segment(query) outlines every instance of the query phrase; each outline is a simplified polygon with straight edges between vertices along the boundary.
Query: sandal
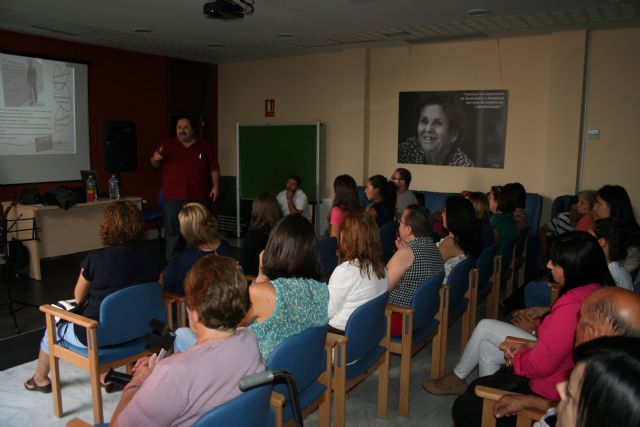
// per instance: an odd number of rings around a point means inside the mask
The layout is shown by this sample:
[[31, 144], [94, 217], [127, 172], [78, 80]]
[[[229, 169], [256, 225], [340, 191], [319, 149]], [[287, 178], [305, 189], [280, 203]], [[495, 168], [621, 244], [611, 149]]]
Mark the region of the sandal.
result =
[[31, 378], [27, 380], [24, 384], [25, 389], [26, 389], [30, 391], [38, 391], [44, 393], [51, 393], [52, 389], [51, 383], [47, 384], [48, 385], [41, 386], [36, 383], [33, 376]]

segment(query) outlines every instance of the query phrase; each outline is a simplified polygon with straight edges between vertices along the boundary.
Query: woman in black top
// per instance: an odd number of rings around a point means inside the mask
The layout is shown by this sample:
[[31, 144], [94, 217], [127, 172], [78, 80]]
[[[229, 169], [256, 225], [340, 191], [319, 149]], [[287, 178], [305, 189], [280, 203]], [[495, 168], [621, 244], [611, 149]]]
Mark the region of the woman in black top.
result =
[[269, 193], [261, 193], [253, 202], [251, 215], [250, 226], [244, 238], [239, 262], [246, 275], [258, 275], [259, 259], [259, 254], [265, 249], [271, 229], [280, 219], [282, 215], [277, 200], [273, 194]]
[[[100, 227], [100, 234], [104, 248], [90, 252], [81, 263], [81, 270], [74, 291], [74, 297], [77, 305], [87, 300], [87, 304], [81, 314], [95, 320], [99, 320], [100, 306], [103, 300], [110, 294], [121, 289], [138, 284], [156, 281], [164, 265], [163, 256], [157, 245], [141, 244], [145, 228], [141, 213], [134, 203], [121, 201], [107, 205]], [[47, 335], [46, 331], [41, 344], [36, 370], [33, 376], [23, 384], [26, 389], [32, 391], [51, 392], [51, 383], [48, 377], [50, 368], [49, 361]], [[56, 341], [63, 340], [77, 347], [86, 347], [86, 333], [84, 328], [66, 323], [56, 326]]]

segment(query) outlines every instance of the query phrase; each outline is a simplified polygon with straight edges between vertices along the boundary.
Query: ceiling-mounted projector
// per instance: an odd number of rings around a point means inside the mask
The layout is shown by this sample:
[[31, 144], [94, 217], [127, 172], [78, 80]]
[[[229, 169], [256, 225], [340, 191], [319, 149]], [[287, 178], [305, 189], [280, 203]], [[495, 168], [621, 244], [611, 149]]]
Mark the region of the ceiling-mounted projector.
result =
[[203, 13], [211, 18], [222, 19], [226, 20], [243, 18], [245, 13], [244, 8], [233, 0], [216, 0], [216, 1], [205, 3], [203, 7]]

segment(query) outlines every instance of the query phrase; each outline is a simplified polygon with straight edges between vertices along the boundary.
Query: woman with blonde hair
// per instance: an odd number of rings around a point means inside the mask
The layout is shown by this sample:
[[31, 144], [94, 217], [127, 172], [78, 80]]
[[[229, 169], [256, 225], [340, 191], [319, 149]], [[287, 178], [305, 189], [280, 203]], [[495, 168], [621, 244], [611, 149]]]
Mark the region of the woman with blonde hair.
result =
[[352, 212], [346, 216], [340, 235], [339, 253], [343, 262], [336, 268], [330, 278], [328, 286], [329, 292], [329, 331], [336, 333], [343, 334], [349, 317], [358, 307], [388, 290], [387, 272], [382, 255], [379, 230], [373, 218], [366, 213], [358, 212]]
[[188, 203], [182, 207], [178, 216], [180, 227], [180, 232], [187, 242], [188, 246], [173, 257], [162, 273], [159, 280], [166, 290], [184, 295], [183, 281], [188, 271], [197, 260], [206, 255], [214, 253], [218, 255], [231, 256], [231, 249], [226, 241], [219, 239], [218, 234], [217, 222], [209, 210], [199, 203]]

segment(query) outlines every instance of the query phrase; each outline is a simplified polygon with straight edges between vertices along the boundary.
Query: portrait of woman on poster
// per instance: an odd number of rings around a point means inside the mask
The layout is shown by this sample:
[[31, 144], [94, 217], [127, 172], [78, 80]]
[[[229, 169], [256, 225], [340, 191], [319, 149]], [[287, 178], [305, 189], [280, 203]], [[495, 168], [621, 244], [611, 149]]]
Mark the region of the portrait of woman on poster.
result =
[[399, 143], [398, 148], [398, 163], [404, 163], [461, 166], [472, 167], [476, 165], [467, 154], [458, 147], [462, 139], [465, 121], [465, 112], [459, 97], [456, 93], [437, 92], [423, 92], [418, 101], [416, 135], [410, 137]]

